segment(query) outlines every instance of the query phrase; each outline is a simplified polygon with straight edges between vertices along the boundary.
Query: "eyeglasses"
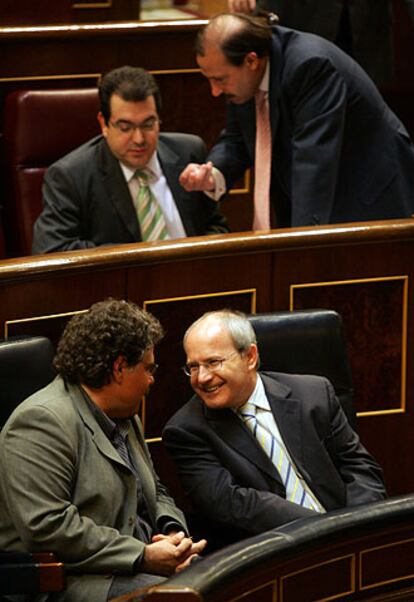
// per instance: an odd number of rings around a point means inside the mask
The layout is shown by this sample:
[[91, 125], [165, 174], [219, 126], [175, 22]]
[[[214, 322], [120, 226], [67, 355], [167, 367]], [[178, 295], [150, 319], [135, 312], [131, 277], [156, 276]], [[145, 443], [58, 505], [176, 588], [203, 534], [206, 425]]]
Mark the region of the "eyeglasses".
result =
[[154, 363], [144, 366], [144, 369], [149, 375], [154, 376], [159, 367], [159, 365], [155, 363]]
[[130, 135], [138, 129], [144, 134], [150, 132], [154, 131], [161, 122], [158, 117], [151, 117], [139, 124], [138, 124], [125, 120], [120, 120], [113, 122], [109, 120], [109, 124], [123, 134]]
[[207, 372], [212, 373], [218, 372], [222, 369], [223, 363], [229, 360], [236, 355], [239, 355], [242, 350], [238, 350], [233, 352], [225, 358], [216, 359], [216, 358], [205, 361], [207, 362], [193, 363], [188, 363], [181, 368], [187, 376], [192, 377], [198, 375], [200, 368], [203, 367]]

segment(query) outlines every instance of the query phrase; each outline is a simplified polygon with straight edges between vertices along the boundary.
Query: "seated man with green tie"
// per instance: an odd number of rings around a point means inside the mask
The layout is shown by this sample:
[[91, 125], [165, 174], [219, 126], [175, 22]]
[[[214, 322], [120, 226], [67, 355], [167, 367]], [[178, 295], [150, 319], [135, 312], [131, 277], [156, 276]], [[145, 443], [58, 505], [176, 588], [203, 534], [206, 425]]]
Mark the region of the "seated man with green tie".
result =
[[180, 133], [160, 133], [160, 92], [152, 75], [140, 68], [125, 66], [110, 71], [102, 78], [99, 85], [100, 110], [98, 117], [102, 133], [51, 165], [45, 175], [43, 189], [43, 211], [35, 223], [32, 253], [38, 253], [91, 248], [104, 245], [160, 240], [227, 232], [227, 225], [216, 204], [201, 192], [186, 192], [179, 184], [179, 175], [188, 162], [201, 162], [205, 156], [204, 143], [198, 136]]
[[348, 422], [329, 381], [321, 376], [258, 372], [259, 356], [254, 330], [246, 317], [238, 312], [223, 310], [205, 314], [190, 326], [183, 339], [187, 360], [184, 370], [189, 377], [196, 395], [171, 418], [164, 429], [163, 440], [176, 463], [181, 481], [198, 515], [213, 523], [222, 544], [260, 533], [296, 519], [327, 511], [383, 499], [386, 495], [381, 468], [363, 446]]

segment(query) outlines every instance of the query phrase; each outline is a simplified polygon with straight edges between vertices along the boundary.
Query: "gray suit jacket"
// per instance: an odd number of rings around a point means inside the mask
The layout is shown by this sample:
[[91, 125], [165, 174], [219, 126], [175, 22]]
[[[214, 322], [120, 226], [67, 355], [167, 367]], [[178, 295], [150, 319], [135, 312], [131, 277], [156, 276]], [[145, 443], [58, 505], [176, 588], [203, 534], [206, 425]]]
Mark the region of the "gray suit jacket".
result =
[[[67, 155], [52, 165], [45, 174], [43, 189], [43, 211], [35, 223], [32, 252], [39, 253], [89, 248], [104, 245], [139, 242], [141, 238], [140, 228], [129, 190], [118, 161], [112, 154], [104, 138], [98, 136]], [[205, 157], [204, 142], [197, 136], [178, 133], [161, 133], [157, 150], [160, 163], [176, 204], [187, 235], [192, 236], [228, 232], [226, 222], [217, 204], [200, 192], [188, 193], [180, 186], [178, 178], [181, 172], [189, 162], [203, 162]]]
[[[272, 176], [271, 191], [279, 226], [299, 226], [408, 217], [414, 212], [414, 149], [404, 126], [387, 106], [373, 83], [359, 66], [336, 46], [320, 37], [275, 26], [270, 57], [270, 79], [269, 100], [272, 135]], [[224, 173], [228, 187], [254, 162], [256, 129], [254, 99], [240, 105], [229, 105], [226, 130], [208, 157]]]
[[[349, 21], [353, 56], [377, 84], [385, 84], [391, 79], [393, 64], [392, 35], [392, 0], [354, 0], [349, 3]], [[280, 17], [280, 25], [313, 33], [335, 42], [338, 38], [341, 26], [341, 18], [344, 5], [342, 1], [334, 0], [263, 0], [258, 2], [260, 8], [274, 12]], [[405, 0], [406, 5], [414, 18], [414, 0]]]
[[[69, 385], [67, 389], [59, 376], [52, 383], [29, 398], [16, 409], [0, 433], [0, 548], [17, 551], [52, 551], [65, 563], [69, 575], [67, 591], [58, 599], [67, 602], [106, 602], [113, 574], [132, 574], [134, 562], [142, 557], [145, 545], [133, 536], [137, 506], [137, 489], [135, 479], [98, 424], [78, 387]], [[139, 419], [135, 418], [130, 428], [129, 437], [153, 526], [169, 518], [186, 528], [184, 516], [168, 495], [155, 473], [143, 436]]]
[[[163, 440], [176, 463], [181, 480], [197, 511], [208, 520], [217, 522], [245, 536], [256, 534], [313, 513], [285, 499], [285, 488], [275, 467], [246, 426], [231, 409], [214, 410], [207, 408], [196, 395], [173, 416], [164, 429]], [[380, 467], [361, 444], [358, 437], [349, 425], [329, 382], [321, 377], [305, 375], [293, 375], [263, 372], [262, 376], [268, 400], [283, 439], [297, 468], [327, 511], [385, 498], [385, 490]]]

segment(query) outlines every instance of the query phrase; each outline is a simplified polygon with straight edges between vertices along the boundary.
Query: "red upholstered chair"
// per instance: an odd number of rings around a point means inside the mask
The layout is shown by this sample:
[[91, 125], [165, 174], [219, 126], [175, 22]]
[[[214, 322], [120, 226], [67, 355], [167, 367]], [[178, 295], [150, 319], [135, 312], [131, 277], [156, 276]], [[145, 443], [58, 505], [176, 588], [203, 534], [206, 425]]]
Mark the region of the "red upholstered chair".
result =
[[96, 118], [99, 106], [97, 88], [85, 89], [51, 90], [21, 90], [10, 93], [6, 98], [4, 116], [4, 153], [6, 192], [4, 202], [4, 229], [7, 249], [9, 256], [29, 255], [31, 251], [33, 225], [42, 209], [42, 199], [41, 190], [44, 173], [49, 165], [100, 132], [100, 128]]

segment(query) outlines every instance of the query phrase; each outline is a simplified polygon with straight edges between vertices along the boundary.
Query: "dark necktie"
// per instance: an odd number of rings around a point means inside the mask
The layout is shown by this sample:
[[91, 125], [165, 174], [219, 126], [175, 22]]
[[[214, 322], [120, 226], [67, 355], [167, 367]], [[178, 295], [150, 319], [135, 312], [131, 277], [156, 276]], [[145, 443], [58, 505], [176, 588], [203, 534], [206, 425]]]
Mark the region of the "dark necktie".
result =
[[135, 531], [136, 537], [145, 543], [151, 543], [151, 539], [153, 530], [149, 522], [149, 515], [140, 477], [130, 455], [127, 441], [130, 424], [130, 420], [125, 420], [117, 420], [115, 429], [112, 436], [114, 446], [121, 458], [128, 467], [134, 476], [136, 481], [138, 505], [136, 518]]

